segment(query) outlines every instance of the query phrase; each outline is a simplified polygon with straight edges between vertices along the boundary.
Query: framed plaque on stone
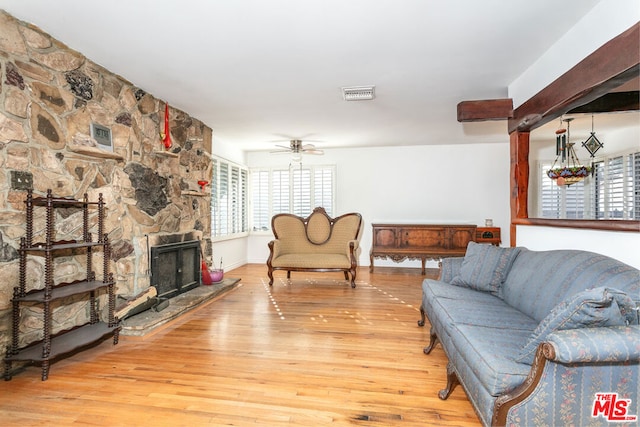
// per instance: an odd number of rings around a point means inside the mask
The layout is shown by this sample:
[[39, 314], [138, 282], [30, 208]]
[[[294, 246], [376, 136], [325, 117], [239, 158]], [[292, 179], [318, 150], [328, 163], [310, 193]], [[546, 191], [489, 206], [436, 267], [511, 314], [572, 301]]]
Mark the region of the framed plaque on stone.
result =
[[99, 148], [103, 150], [113, 152], [112, 136], [110, 128], [100, 125], [96, 123], [91, 123], [91, 136], [97, 143]]

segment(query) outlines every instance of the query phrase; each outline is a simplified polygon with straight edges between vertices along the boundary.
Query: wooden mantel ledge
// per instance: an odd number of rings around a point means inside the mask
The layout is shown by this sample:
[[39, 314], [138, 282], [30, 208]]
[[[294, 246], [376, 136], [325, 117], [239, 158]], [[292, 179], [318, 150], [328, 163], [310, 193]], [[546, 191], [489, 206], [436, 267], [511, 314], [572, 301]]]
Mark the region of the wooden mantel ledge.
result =
[[153, 151], [152, 154], [157, 156], [159, 157], [163, 157], [176, 158], [180, 156], [176, 153], [171, 152], [167, 151]]
[[186, 195], [200, 197], [208, 197], [209, 195], [208, 193], [192, 190], [183, 190], [182, 192], [181, 190], [181, 195]]
[[114, 152], [103, 150], [99, 148], [90, 146], [85, 146], [70, 144], [68, 144], [67, 147], [70, 151], [81, 154], [93, 157], [120, 160], [124, 160], [124, 157]]

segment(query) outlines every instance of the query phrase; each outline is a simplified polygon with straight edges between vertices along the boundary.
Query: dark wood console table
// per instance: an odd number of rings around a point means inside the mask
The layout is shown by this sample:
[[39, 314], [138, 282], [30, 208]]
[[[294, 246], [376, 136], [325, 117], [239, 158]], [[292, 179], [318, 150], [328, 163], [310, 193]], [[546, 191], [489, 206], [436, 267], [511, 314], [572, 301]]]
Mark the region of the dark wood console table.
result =
[[478, 227], [476, 233], [476, 243], [487, 243], [492, 244], [496, 246], [500, 246], [501, 242], [501, 235], [499, 227]]
[[422, 274], [426, 274], [425, 267], [426, 260], [439, 260], [446, 257], [457, 257], [465, 255], [468, 242], [476, 240], [477, 226], [464, 224], [372, 224], [373, 232], [372, 246], [370, 253], [370, 273], [374, 268], [374, 258], [389, 258], [396, 262], [400, 262], [409, 259], [420, 259], [422, 263]]

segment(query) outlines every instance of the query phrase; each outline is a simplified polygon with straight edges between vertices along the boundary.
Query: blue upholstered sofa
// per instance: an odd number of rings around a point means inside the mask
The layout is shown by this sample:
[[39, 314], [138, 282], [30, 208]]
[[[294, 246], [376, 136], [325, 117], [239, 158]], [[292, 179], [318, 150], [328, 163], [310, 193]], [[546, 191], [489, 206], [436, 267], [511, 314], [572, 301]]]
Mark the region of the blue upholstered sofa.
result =
[[585, 251], [571, 250], [533, 251], [523, 248], [502, 248], [470, 242], [464, 258], [443, 259], [439, 280], [426, 279], [423, 283], [422, 318], [419, 324], [425, 325], [425, 313], [431, 326], [431, 341], [424, 351], [428, 355], [439, 341], [448, 358], [447, 387], [440, 392], [440, 398], [446, 399], [457, 384], [462, 384], [483, 425], [535, 426], [607, 425], [611, 420], [637, 426], [639, 413], [640, 332], [638, 307], [640, 302], [640, 271], [609, 257]]

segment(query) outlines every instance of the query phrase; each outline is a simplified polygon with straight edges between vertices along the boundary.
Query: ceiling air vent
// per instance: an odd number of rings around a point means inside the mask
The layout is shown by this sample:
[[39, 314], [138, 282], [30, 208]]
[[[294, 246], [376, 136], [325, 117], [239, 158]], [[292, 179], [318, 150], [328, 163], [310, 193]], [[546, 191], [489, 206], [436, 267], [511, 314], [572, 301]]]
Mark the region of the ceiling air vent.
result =
[[343, 97], [345, 101], [350, 101], [371, 100], [375, 98], [375, 86], [353, 86], [351, 87], [343, 87], [342, 89]]

